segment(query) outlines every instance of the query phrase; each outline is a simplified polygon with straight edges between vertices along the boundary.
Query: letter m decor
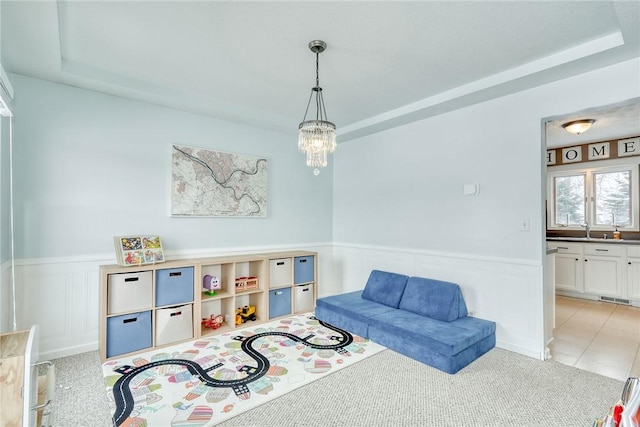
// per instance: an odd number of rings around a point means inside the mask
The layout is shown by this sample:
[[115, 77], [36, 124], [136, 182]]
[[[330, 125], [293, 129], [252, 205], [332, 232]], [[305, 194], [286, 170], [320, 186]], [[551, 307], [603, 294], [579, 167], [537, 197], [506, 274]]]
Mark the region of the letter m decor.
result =
[[610, 142], [604, 142], [602, 143], [590, 144], [588, 147], [588, 160], [595, 160], [608, 159], [610, 156]]

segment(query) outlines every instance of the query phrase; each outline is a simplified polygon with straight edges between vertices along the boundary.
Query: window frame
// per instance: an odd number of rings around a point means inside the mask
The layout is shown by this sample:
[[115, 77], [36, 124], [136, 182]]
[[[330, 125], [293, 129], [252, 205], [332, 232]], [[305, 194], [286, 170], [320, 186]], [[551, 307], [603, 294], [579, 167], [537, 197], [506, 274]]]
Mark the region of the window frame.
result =
[[570, 224], [556, 223], [556, 178], [584, 175], [584, 207], [585, 219], [589, 224], [591, 230], [602, 231], [613, 231], [616, 227], [612, 225], [601, 225], [595, 224], [596, 212], [596, 185], [594, 177], [598, 173], [619, 172], [630, 172], [630, 196], [631, 224], [617, 226], [618, 230], [625, 231], [640, 231], [639, 217], [640, 209], [640, 193], [638, 192], [639, 172], [638, 164], [620, 164], [613, 166], [606, 166], [594, 168], [579, 168], [547, 171], [547, 229], [557, 231], [576, 231], [585, 229], [582, 224]]

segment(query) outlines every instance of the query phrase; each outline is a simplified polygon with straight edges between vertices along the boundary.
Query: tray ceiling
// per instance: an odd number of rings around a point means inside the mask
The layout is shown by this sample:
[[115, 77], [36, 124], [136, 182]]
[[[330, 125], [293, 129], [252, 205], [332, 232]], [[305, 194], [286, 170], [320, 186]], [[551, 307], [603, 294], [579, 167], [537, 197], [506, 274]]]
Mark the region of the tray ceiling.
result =
[[329, 46], [320, 56], [320, 79], [330, 120], [337, 124], [339, 142], [462, 107], [640, 56], [640, 3], [625, 1], [544, 1], [536, 2], [474, 1], [357, 2], [303, 1], [292, 2], [152, 1], [2, 1], [2, 64], [7, 71], [196, 113], [293, 135], [303, 115], [310, 89], [315, 83], [315, 58], [306, 45], [313, 39], [323, 39]]

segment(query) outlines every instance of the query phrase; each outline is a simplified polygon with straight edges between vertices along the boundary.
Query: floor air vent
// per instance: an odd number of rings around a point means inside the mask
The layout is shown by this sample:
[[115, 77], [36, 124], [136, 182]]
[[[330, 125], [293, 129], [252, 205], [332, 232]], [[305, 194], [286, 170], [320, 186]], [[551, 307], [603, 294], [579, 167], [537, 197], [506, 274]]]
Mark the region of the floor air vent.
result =
[[630, 305], [630, 301], [627, 299], [615, 298], [613, 297], [601, 296], [599, 297], [600, 301], [615, 303], [619, 304]]

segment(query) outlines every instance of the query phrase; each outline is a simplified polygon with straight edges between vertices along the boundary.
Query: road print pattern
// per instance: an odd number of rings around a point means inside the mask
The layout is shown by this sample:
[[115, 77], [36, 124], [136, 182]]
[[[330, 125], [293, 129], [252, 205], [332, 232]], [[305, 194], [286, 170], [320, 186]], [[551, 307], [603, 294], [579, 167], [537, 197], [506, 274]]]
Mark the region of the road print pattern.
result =
[[383, 347], [318, 320], [310, 314], [291, 317], [257, 327], [181, 344], [173, 348], [157, 350], [118, 360], [107, 361], [103, 366], [113, 417], [114, 426], [136, 427], [143, 426], [200, 427], [211, 426], [330, 373], [363, 359], [384, 349]]

